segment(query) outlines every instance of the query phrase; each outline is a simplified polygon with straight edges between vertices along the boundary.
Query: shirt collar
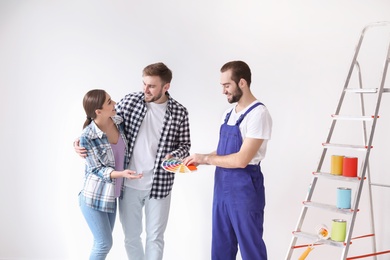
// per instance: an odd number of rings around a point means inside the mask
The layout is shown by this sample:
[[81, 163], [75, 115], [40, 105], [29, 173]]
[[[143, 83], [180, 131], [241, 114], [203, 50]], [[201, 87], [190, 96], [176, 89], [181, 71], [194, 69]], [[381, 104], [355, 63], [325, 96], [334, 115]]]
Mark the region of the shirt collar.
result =
[[[91, 122], [92, 136], [95, 138], [102, 138], [102, 137], [104, 133], [95, 123], [94, 121]], [[116, 116], [111, 117], [115, 125], [117, 125], [123, 122], [123, 121], [122, 117], [115, 115]]]
[[102, 138], [102, 137], [104, 133], [96, 124], [93, 120], [91, 123], [92, 136], [95, 138]]
[[[168, 91], [164, 94], [168, 97], [167, 103], [167, 107], [169, 111], [172, 110], [172, 100], [173, 100]], [[145, 94], [143, 92], [139, 92], [141, 93], [141, 99], [144, 105], [145, 107], [146, 105], [145, 98]]]

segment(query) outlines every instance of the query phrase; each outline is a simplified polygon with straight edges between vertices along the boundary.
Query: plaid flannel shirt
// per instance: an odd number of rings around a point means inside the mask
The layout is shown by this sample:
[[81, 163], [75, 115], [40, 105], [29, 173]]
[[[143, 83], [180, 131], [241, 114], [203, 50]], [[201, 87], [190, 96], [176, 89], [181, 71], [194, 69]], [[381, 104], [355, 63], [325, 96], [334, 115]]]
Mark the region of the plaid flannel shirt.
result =
[[[100, 211], [114, 213], [116, 208], [116, 199], [114, 194], [115, 186], [115, 178], [113, 181], [110, 177], [111, 172], [115, 170], [115, 158], [110, 144], [106, 136], [96, 125], [93, 120], [88, 126], [84, 128], [80, 137], [80, 146], [85, 147], [87, 150], [84, 183], [83, 189], [81, 193], [86, 204], [88, 206]], [[128, 150], [127, 143], [122, 124], [123, 119], [118, 116], [115, 116], [111, 118], [117, 126], [121, 135], [121, 136], [125, 143], [126, 149], [124, 168], [126, 168], [129, 162]]]
[[[167, 172], [162, 168], [161, 164], [167, 154], [171, 155], [178, 158], [183, 158], [189, 155], [189, 151], [191, 146], [188, 113], [187, 109], [175, 100], [167, 93], [168, 99], [167, 110], [164, 117], [161, 135], [158, 146], [157, 155], [154, 164], [154, 174], [150, 198], [160, 199], [168, 196], [172, 188], [174, 181], [174, 173]], [[146, 114], [147, 109], [143, 92], [137, 92], [126, 95], [121, 101], [116, 104], [116, 108], [117, 114], [121, 116], [124, 120], [124, 128], [127, 139], [129, 143], [129, 158], [132, 156], [135, 143], [141, 124]]]

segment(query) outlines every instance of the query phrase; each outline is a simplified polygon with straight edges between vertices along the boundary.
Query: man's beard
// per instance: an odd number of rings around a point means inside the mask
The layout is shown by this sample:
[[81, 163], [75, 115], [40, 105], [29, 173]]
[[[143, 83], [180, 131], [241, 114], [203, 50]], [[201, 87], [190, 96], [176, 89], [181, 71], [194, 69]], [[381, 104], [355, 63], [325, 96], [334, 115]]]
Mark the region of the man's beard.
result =
[[163, 93], [161, 89], [161, 91], [157, 96], [153, 96], [149, 97], [152, 99], [148, 100], [147, 101], [147, 96], [145, 93], [145, 99], [144, 97], [145, 102], [154, 102], [158, 100], [162, 97]]
[[241, 98], [243, 94], [243, 92], [238, 86], [233, 94], [232, 92], [232, 95], [230, 101], [228, 98], [228, 102], [230, 103], [233, 103], [238, 102]]

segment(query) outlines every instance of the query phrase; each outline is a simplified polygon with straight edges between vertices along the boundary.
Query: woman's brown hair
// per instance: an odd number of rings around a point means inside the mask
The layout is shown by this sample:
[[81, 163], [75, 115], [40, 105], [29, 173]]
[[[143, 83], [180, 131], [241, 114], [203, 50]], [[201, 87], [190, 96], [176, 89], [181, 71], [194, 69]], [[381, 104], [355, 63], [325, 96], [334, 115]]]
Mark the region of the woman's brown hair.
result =
[[86, 121], [84, 122], [83, 129], [92, 122], [92, 120], [96, 118], [96, 110], [98, 109], [102, 109], [104, 103], [106, 98], [106, 93], [104, 90], [98, 89], [93, 89], [95, 90], [91, 90], [86, 93], [83, 99], [83, 105], [86, 115]]

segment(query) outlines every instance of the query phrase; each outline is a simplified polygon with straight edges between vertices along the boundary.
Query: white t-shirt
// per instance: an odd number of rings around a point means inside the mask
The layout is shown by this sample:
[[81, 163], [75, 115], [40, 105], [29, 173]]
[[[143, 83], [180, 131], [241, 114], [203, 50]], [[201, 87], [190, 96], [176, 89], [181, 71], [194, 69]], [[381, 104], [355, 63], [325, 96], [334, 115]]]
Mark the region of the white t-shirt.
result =
[[138, 173], [143, 173], [143, 177], [141, 179], [125, 180], [125, 186], [140, 190], [149, 190], [152, 186], [154, 165], [157, 153], [159, 141], [160, 140], [164, 117], [167, 109], [167, 102], [160, 104], [152, 102], [146, 102], [147, 111], [145, 117], [143, 120], [135, 142], [133, 153], [130, 160], [129, 167], [130, 170], [134, 170]]
[[[249, 164], [258, 164], [265, 157], [267, 146], [267, 142], [271, 139], [272, 125], [272, 119], [266, 107], [262, 105], [260, 105], [251, 110], [244, 118], [239, 127], [243, 140], [247, 137], [251, 138], [260, 139], [264, 140], [261, 146], [254, 157]], [[260, 102], [256, 100], [251, 104], [240, 112], [236, 113], [235, 108], [230, 108], [224, 112], [222, 119], [222, 124], [224, 123], [227, 113], [232, 112], [228, 121], [228, 125], [235, 125], [236, 122], [240, 117], [243, 113], [244, 114], [253, 104]]]

